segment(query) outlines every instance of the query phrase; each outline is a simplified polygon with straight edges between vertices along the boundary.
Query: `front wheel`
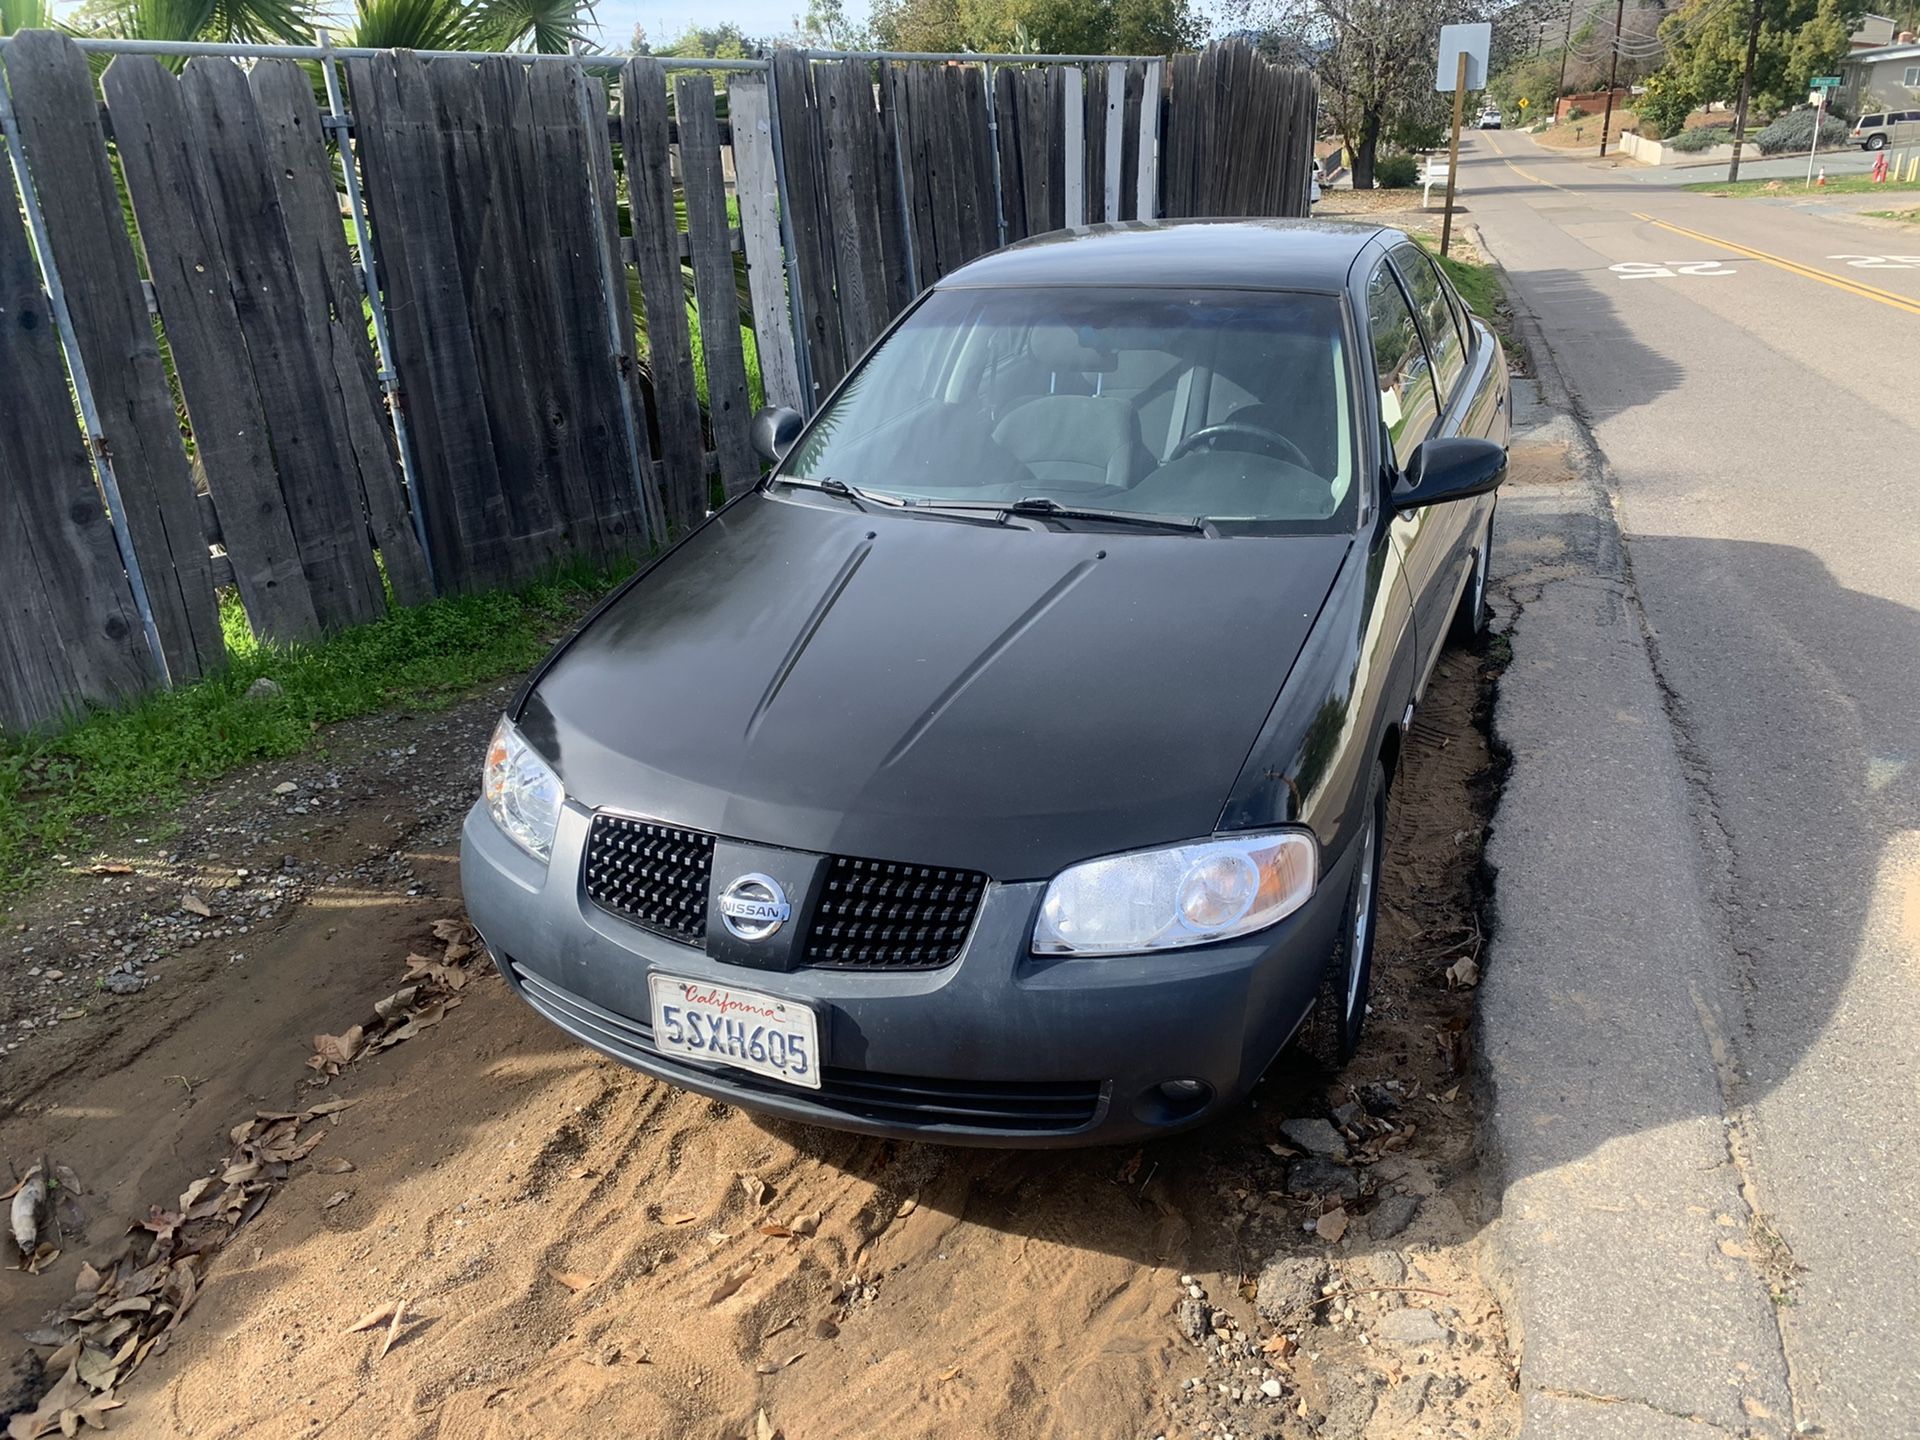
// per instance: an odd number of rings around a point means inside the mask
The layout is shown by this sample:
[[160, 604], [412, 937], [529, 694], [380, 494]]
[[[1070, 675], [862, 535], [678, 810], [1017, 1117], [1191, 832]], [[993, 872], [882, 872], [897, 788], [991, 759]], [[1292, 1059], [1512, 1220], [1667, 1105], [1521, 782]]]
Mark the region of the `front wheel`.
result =
[[1364, 1027], [1371, 980], [1371, 962], [1378, 909], [1379, 879], [1386, 824], [1386, 777], [1384, 767], [1376, 761], [1371, 777], [1362, 832], [1355, 842], [1359, 854], [1350, 883], [1341, 928], [1321, 980], [1314, 1006], [1300, 1032], [1299, 1049], [1314, 1065], [1328, 1072], [1338, 1071], [1355, 1053]]
[[1489, 622], [1487, 600], [1493, 532], [1493, 516], [1489, 515], [1474, 555], [1472, 572], [1453, 621], [1452, 639], [1458, 644], [1470, 646], [1486, 634]]
[[1889, 142], [1887, 136], [1883, 134], [1876, 134], [1869, 137], [1865, 144], [1865, 148], [1870, 151], [1878, 151], [1887, 148]]

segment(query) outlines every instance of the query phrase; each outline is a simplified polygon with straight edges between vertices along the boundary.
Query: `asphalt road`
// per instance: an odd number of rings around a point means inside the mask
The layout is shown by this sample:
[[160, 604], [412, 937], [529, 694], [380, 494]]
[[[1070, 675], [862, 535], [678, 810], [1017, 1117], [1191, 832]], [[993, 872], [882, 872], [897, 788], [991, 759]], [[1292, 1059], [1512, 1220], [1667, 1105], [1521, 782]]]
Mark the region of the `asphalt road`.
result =
[[[1562, 903], [1570, 942], [1630, 931], [1637, 897], [1677, 885], [1698, 895], [1705, 933], [1677, 947], [1678, 998], [1650, 985], [1635, 1030], [1695, 1032], [1718, 1081], [1719, 1114], [1703, 1115], [1700, 1086], [1640, 1083], [1633, 1103], [1608, 1111], [1620, 1142], [1710, 1120], [1721, 1128], [1744, 1213], [1702, 1215], [1699, 1243], [1737, 1261], [1762, 1296], [1763, 1336], [1743, 1333], [1719, 1369], [1750, 1367], [1748, 1396], [1778, 1394], [1757, 1376], [1783, 1379], [1791, 1413], [1758, 1399], [1727, 1417], [1626, 1376], [1609, 1392], [1723, 1428], [1877, 1437], [1920, 1433], [1920, 944], [1920, 383], [1920, 232], [1873, 228], [1788, 207], [1675, 192], [1538, 147], [1521, 134], [1474, 134], [1463, 144], [1461, 194], [1602, 453], [1655, 678], [1652, 701], [1622, 694], [1618, 718], [1662, 732], [1684, 783], [1685, 854], [1651, 833], [1606, 781], [1555, 796], [1532, 828], [1539, 845], [1598, 821], [1613, 839], [1613, 858]], [[1657, 1277], [1631, 1301], [1644, 1355], [1682, 1370], [1715, 1349], [1717, 1319]], [[1640, 986], [1632, 966], [1598, 962], [1592, 989]], [[1647, 1054], [1640, 1035], [1619, 1034], [1622, 1054]], [[1572, 1307], [1546, 1318], [1563, 1329], [1581, 1317]], [[1614, 1143], [1602, 1134], [1582, 1144], [1596, 1155]]]

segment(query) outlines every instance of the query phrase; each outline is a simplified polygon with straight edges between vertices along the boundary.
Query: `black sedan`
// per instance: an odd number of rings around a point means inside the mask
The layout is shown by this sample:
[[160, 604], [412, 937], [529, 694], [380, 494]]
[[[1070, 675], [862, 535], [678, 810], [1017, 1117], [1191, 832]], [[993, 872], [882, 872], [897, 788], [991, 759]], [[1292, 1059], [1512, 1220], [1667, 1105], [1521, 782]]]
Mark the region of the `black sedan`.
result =
[[1442, 644], [1482, 627], [1494, 490], [1505, 474], [1508, 384], [1502, 349], [1417, 244], [1379, 228], [1235, 220], [1131, 225], [1041, 237], [957, 269], [910, 308], [811, 418], [765, 411], [754, 424], [773, 473], [677, 543], [597, 611], [531, 678], [496, 731], [462, 849], [468, 910], [514, 990], [572, 1036], [649, 1074], [759, 1111], [873, 1133], [988, 1144], [1102, 1143], [1192, 1125], [1236, 1100], [1291, 1040], [1328, 1067], [1352, 1054], [1365, 1019], [1385, 815], [1403, 738]]

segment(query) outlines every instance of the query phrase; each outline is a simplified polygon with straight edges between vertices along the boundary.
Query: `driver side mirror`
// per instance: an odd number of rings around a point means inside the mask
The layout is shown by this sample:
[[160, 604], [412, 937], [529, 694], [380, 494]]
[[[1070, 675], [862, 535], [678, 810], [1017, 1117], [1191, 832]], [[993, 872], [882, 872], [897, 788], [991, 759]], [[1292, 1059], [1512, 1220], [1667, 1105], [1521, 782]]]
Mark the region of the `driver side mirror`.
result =
[[1417, 447], [1388, 498], [1391, 509], [1398, 512], [1485, 494], [1497, 488], [1505, 478], [1508, 460], [1506, 448], [1492, 441], [1476, 438], [1431, 438]]
[[757, 453], [768, 462], [778, 464], [796, 441], [804, 425], [804, 419], [795, 409], [782, 406], [765, 406], [756, 413], [750, 424], [750, 441]]

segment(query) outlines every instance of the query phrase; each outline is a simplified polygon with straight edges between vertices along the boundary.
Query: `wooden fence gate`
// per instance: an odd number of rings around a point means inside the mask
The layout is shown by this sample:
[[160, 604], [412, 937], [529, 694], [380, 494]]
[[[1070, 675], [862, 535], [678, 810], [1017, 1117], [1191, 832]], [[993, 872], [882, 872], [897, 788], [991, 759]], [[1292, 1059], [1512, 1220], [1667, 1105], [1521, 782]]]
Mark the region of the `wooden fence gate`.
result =
[[[729, 62], [724, 96], [705, 71], [637, 57], [607, 86], [601, 59], [266, 48], [244, 65], [225, 55], [190, 58], [177, 72], [151, 56], [117, 54], [97, 82], [82, 45], [50, 32], [0, 40], [0, 113], [11, 151], [0, 203], [0, 729], [17, 732], [217, 668], [225, 657], [217, 591], [229, 584], [257, 635], [297, 643], [438, 594], [522, 582], [567, 557], [643, 555], [758, 479], [747, 421], [763, 401], [811, 410], [922, 288], [995, 247], [1059, 226], [1148, 216], [1303, 214], [1314, 108], [1311, 77], [1267, 65], [1242, 44], [1166, 61], [924, 63], [779, 51], [769, 61]], [[320, 60], [325, 96], [298, 61]]]

